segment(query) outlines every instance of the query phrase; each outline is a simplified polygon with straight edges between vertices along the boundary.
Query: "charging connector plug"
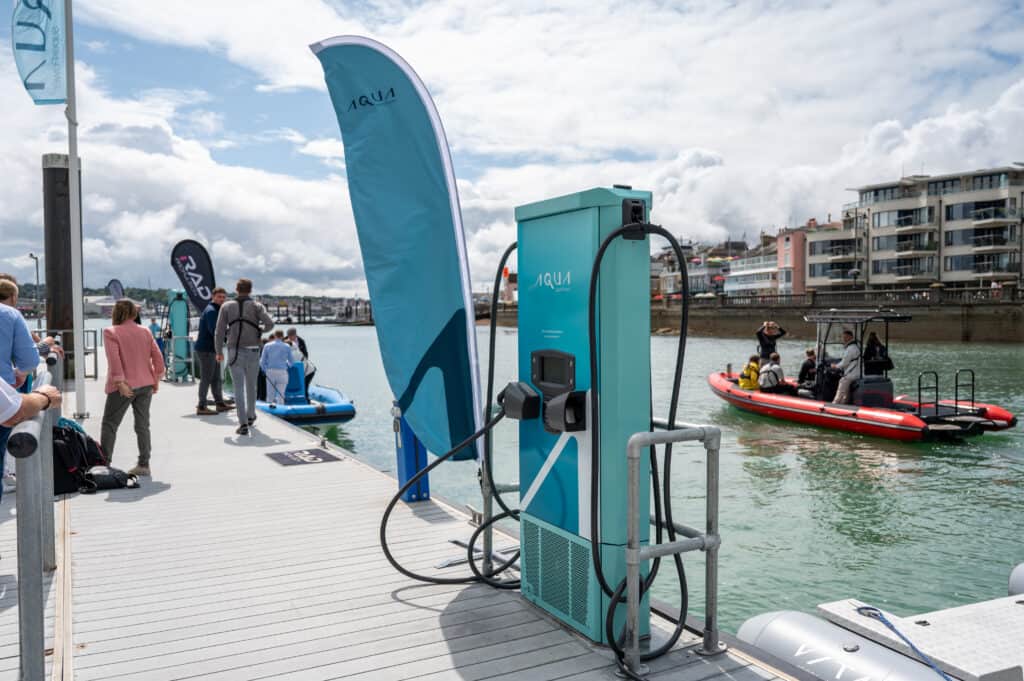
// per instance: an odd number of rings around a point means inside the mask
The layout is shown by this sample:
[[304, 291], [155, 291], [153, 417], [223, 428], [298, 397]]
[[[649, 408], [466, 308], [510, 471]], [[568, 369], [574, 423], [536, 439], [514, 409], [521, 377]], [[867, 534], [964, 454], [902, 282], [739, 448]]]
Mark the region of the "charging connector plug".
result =
[[497, 396], [498, 403], [502, 405], [505, 415], [509, 418], [519, 420], [531, 420], [539, 417], [541, 409], [541, 397], [529, 384], [522, 382], [510, 382]]

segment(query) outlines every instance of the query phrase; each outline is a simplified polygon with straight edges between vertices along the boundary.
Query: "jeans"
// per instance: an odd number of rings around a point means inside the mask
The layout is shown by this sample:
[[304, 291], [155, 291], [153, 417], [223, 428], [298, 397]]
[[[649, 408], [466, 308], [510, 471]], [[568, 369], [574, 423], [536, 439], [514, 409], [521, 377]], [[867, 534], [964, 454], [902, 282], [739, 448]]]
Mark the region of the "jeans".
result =
[[200, 409], [207, 407], [207, 394], [212, 391], [214, 401], [217, 405], [223, 403], [221, 368], [216, 359], [216, 354], [212, 352], [197, 351], [195, 354], [199, 361], [200, 377], [198, 388], [198, 405]]
[[240, 425], [244, 425], [255, 418], [256, 385], [259, 369], [260, 349], [256, 347], [241, 347], [229, 357], [229, 366], [234, 387], [237, 417]]
[[118, 428], [129, 406], [133, 409], [134, 427], [138, 444], [138, 466], [149, 466], [151, 452], [150, 409], [153, 393], [153, 386], [133, 387], [134, 397], [124, 397], [117, 391], [107, 394], [101, 426], [101, 446], [108, 459], [112, 462]]
[[275, 404], [285, 404], [285, 393], [288, 384], [289, 376], [287, 369], [265, 369], [267, 381], [267, 392], [268, 402]]

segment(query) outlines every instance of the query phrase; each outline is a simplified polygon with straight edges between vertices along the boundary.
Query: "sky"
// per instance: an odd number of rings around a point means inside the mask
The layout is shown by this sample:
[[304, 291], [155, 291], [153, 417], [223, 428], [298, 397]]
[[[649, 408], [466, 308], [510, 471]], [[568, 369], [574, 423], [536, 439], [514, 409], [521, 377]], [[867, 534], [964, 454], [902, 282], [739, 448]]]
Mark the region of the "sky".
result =
[[[582, 189], [619, 183], [654, 192], [651, 220], [690, 240], [755, 239], [759, 232], [838, 216], [842, 205], [857, 198], [848, 188], [916, 173], [937, 174], [1024, 162], [1024, 11], [1018, 2], [936, 0], [926, 2], [673, 2], [669, 0], [517, 0], [512, 2], [369, 0], [206, 0], [77, 0], [74, 5], [86, 286], [98, 287], [117, 276], [128, 286], [173, 286], [170, 247], [183, 238], [195, 238], [209, 246], [220, 283], [249, 275], [259, 294], [367, 295], [348, 194], [342, 145], [319, 65], [307, 45], [337, 34], [367, 35], [394, 48], [416, 69], [434, 98], [451, 144], [475, 290], [486, 290], [501, 252], [515, 237], [514, 206]], [[12, 63], [9, 20], [0, 29], [0, 268], [31, 282], [35, 274], [28, 252], [42, 252], [41, 154], [67, 151], [63, 106], [33, 106]]]

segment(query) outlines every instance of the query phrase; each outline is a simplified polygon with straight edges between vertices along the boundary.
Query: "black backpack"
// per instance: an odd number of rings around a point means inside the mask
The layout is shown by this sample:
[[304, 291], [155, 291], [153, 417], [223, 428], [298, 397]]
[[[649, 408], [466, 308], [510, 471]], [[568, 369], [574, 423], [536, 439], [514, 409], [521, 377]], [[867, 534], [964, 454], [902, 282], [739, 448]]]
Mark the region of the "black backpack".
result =
[[65, 426], [54, 426], [53, 431], [54, 482], [54, 495], [66, 494], [95, 489], [95, 486], [88, 481], [86, 474], [92, 466], [109, 466], [109, 463], [99, 444], [89, 436], [73, 428]]

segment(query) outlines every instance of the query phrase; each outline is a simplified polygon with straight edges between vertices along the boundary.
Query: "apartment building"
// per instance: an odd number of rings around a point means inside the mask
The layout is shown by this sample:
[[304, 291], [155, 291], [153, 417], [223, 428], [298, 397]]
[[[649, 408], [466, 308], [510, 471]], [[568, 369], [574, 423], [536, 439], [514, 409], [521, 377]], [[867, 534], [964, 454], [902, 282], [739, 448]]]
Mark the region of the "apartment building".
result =
[[785, 228], [776, 235], [776, 241], [778, 276], [778, 294], [804, 295], [806, 286], [806, 230], [802, 228]]
[[868, 256], [863, 235], [864, 223], [856, 223], [856, 211], [851, 211], [850, 221], [818, 223], [813, 219], [808, 221], [804, 229], [804, 238], [806, 245], [806, 272], [805, 287], [819, 291], [842, 290], [864, 283], [865, 262]]
[[[914, 175], [896, 181], [856, 188], [859, 200], [844, 207], [841, 228], [827, 237], [822, 235], [813, 240], [808, 234], [808, 286], [818, 288], [819, 283], [839, 284], [832, 276], [843, 261], [836, 258], [850, 251], [851, 272], [855, 268], [865, 284], [878, 288], [928, 285], [939, 282], [949, 287], [989, 285], [993, 282], [1020, 281], [1023, 244], [1021, 209], [1024, 204], [1024, 163], [1011, 166], [936, 176]], [[810, 249], [819, 240], [827, 245], [816, 246], [817, 254]], [[814, 275], [828, 272], [828, 279]]]

